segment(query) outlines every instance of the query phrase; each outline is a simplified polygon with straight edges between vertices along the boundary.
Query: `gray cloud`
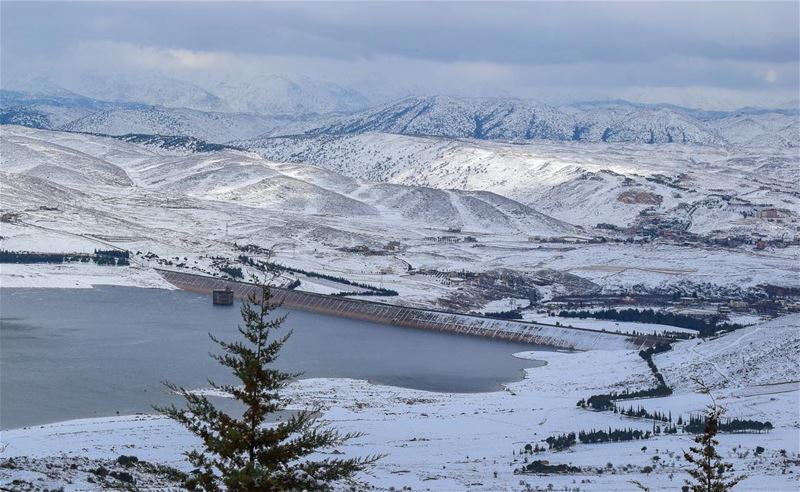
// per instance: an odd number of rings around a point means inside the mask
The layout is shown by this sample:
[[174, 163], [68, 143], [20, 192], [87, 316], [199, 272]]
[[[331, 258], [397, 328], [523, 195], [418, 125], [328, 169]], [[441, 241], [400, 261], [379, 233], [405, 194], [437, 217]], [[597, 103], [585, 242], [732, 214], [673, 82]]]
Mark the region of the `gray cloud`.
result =
[[157, 71], [197, 83], [223, 77], [213, 72], [223, 65], [230, 71], [224, 77], [250, 79], [282, 71], [324, 78], [373, 92], [449, 92], [467, 94], [491, 92], [545, 98], [614, 97], [658, 88], [661, 93], [698, 98], [715, 90], [744, 104], [789, 98], [798, 90], [800, 43], [798, 2], [692, 2], [368, 3], [115, 2], [87, 3], [1, 2], [2, 80], [55, 71], [60, 78], [113, 66], [118, 71]]

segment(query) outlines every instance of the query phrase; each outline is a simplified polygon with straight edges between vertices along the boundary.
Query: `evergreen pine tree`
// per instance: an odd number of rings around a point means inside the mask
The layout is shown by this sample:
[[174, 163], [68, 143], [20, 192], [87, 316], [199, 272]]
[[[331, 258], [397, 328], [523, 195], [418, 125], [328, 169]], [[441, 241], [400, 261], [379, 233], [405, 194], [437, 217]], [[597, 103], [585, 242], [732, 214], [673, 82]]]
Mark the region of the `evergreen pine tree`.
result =
[[211, 356], [222, 365], [229, 368], [240, 381], [241, 385], [223, 385], [210, 382], [213, 388], [227, 393], [243, 404], [245, 411], [240, 419], [218, 409], [205, 397], [171, 383], [163, 383], [171, 390], [185, 398], [186, 409], [180, 409], [173, 405], [155, 408], [186, 427], [203, 441], [202, 448], [186, 452], [189, 461], [195, 468], [185, 483], [188, 489], [205, 491], [326, 490], [336, 481], [353, 481], [356, 473], [365, 469], [378, 460], [380, 456], [361, 458], [330, 458], [314, 461], [310, 457], [314, 452], [332, 448], [361, 435], [357, 433], [341, 433], [319, 422], [316, 417], [319, 407], [297, 412], [285, 419], [277, 420], [277, 413], [285, 409], [286, 402], [280, 393], [297, 375], [271, 367], [291, 332], [281, 336], [275, 335], [286, 316], [269, 318], [277, 305], [273, 303], [269, 286], [263, 283], [259, 294], [252, 293], [240, 308], [244, 325], [237, 328], [243, 340], [224, 342], [210, 335], [213, 341], [222, 348], [222, 353]]
[[684, 458], [692, 467], [687, 471], [695, 481], [685, 480], [691, 492], [725, 492], [730, 490], [745, 477], [743, 475], [732, 477], [731, 473], [733, 465], [723, 462], [715, 447], [720, 443], [715, 438], [718, 432], [719, 420], [723, 410], [713, 404], [708, 410], [703, 434], [698, 435], [693, 439], [698, 446], [690, 447], [689, 452], [684, 452]]

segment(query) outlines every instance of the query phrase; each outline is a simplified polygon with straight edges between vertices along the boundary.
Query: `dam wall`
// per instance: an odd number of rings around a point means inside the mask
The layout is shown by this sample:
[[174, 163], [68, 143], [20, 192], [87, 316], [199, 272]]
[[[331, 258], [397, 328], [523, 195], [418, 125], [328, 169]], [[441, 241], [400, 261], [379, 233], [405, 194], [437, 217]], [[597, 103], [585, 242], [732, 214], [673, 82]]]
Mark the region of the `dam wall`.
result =
[[[385, 303], [278, 288], [271, 288], [272, 294], [276, 302], [281, 302], [284, 307], [341, 317], [409, 328], [429, 330], [537, 345], [569, 350], [639, 350], [647, 348], [667, 339], [658, 336], [620, 334], [593, 330], [511, 320], [494, 319], [478, 316], [394, 305]], [[245, 298], [252, 293], [260, 293], [258, 286], [249, 283], [233, 281], [207, 276], [169, 270], [157, 269], [158, 273], [174, 286], [187, 291], [209, 294], [215, 289], [230, 288], [236, 297]]]

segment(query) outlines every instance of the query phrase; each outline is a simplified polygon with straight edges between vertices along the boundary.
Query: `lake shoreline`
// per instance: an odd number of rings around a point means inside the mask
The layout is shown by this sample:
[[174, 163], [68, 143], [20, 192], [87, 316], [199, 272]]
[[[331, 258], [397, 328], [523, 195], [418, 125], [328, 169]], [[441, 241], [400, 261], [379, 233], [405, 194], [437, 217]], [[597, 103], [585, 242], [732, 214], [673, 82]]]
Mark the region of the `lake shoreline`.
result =
[[[2, 369], [4, 374], [2, 426], [3, 430], [81, 418], [148, 413], [152, 405], [173, 403], [175, 397], [164, 392], [159, 382], [169, 380], [189, 388], [205, 388], [207, 376], [226, 384], [231, 375], [207, 356], [217, 348], [204, 334], [211, 332], [224, 339], [236, 336], [234, 328], [240, 321], [238, 309], [212, 306], [207, 296], [172, 290], [106, 286], [89, 290], [26, 288], [0, 290], [2, 309]], [[363, 380], [372, 384], [456, 394], [495, 392], [524, 378], [524, 370], [538, 364], [511, 356], [516, 353], [548, 348], [502, 341], [486, 343], [486, 339], [398, 327], [292, 310], [284, 328], [295, 331], [279, 361], [280, 368], [293, 372], [305, 372], [303, 379], [325, 378]]]

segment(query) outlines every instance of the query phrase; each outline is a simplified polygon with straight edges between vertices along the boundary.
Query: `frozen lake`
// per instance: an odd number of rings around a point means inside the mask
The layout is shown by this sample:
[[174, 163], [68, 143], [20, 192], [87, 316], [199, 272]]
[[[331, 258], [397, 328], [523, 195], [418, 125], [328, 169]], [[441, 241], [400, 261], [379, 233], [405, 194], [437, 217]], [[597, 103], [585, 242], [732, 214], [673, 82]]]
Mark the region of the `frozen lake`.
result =
[[[232, 382], [230, 375], [207, 355], [217, 349], [206, 333], [228, 340], [237, 337], [236, 326], [241, 321], [238, 307], [211, 305], [210, 296], [178, 291], [105, 286], [92, 289], [0, 289], [0, 428], [6, 429], [70, 419], [152, 411], [151, 405], [172, 401], [159, 384], [165, 379], [189, 388], [207, 387], [208, 377], [220, 382]], [[510, 354], [538, 348], [527, 345], [397, 327], [291, 310], [283, 329], [295, 330], [280, 356], [279, 367], [292, 371], [304, 371], [304, 377], [340, 377], [364, 379], [377, 383], [434, 391], [476, 392], [497, 390], [500, 384], [521, 379], [523, 368], [538, 365], [535, 361], [516, 359]]]

